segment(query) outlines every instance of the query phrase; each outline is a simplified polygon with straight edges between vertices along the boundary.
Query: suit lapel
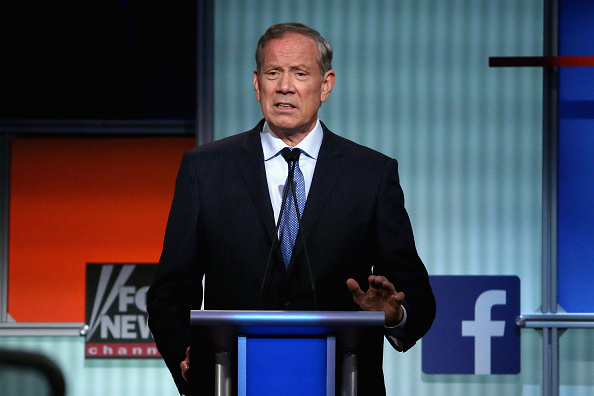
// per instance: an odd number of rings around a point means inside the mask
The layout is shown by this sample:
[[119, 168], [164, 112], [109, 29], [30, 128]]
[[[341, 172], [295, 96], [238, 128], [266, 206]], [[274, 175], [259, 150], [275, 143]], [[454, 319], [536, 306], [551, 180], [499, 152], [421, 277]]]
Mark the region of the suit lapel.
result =
[[263, 119], [255, 128], [244, 135], [245, 139], [240, 145], [240, 153], [237, 158], [238, 170], [242, 177], [259, 213], [263, 225], [271, 241], [275, 241], [274, 234], [275, 226], [274, 219], [274, 215], [270, 199], [265, 171], [263, 154], [260, 137], [260, 133], [263, 123]]

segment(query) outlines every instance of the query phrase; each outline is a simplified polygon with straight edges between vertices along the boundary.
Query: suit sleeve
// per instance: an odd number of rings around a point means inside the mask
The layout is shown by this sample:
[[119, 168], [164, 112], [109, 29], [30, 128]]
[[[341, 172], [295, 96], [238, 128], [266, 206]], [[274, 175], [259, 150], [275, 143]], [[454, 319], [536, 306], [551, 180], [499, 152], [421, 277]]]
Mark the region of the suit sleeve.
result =
[[189, 345], [189, 309], [199, 309], [201, 305], [202, 293], [201, 279], [203, 274], [198, 257], [198, 230], [199, 210], [198, 185], [191, 151], [185, 153], [177, 177], [175, 191], [167, 225], [163, 248], [155, 280], [147, 295], [147, 308], [149, 315], [149, 325], [159, 350], [173, 377], [180, 392], [184, 394], [191, 394], [190, 388], [181, 375], [180, 362], [184, 360], [186, 349]]
[[412, 347], [430, 328], [434, 320], [436, 308], [434, 296], [432, 292], [427, 271], [417, 252], [410, 220], [404, 206], [404, 196], [399, 181], [397, 160], [391, 159], [385, 168], [378, 198], [376, 221], [376, 234], [380, 261], [374, 264], [374, 274], [386, 276], [395, 286], [396, 290], [404, 292], [405, 296], [404, 306], [407, 312], [407, 320], [402, 333], [396, 344], [391, 336], [387, 338], [396, 350], [405, 351]]

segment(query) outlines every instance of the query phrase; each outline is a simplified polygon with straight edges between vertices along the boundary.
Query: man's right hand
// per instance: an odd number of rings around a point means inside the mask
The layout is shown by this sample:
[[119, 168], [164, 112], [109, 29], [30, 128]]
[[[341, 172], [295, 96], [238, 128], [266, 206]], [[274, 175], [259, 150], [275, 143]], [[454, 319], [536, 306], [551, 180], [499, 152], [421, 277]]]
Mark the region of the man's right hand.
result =
[[186, 358], [180, 363], [180, 367], [182, 372], [182, 377], [183, 377], [185, 381], [189, 383], [190, 360], [190, 348], [189, 346], [186, 350]]

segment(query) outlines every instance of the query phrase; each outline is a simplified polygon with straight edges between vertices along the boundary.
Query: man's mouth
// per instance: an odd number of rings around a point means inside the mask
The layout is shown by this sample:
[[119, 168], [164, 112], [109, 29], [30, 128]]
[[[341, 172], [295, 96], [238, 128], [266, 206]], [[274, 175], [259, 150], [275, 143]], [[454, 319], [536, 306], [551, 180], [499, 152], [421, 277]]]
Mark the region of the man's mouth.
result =
[[290, 109], [295, 107], [291, 105], [286, 103], [280, 103], [276, 105], [278, 108], [283, 109]]

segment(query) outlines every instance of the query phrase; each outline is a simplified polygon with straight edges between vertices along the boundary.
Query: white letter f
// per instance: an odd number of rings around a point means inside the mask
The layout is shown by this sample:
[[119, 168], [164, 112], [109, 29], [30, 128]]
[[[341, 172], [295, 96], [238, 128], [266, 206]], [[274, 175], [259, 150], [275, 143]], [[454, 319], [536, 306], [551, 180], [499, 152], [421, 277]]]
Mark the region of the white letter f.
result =
[[491, 337], [500, 337], [504, 335], [505, 325], [505, 321], [491, 321], [491, 308], [495, 305], [506, 305], [506, 290], [489, 290], [482, 293], [477, 299], [475, 305], [475, 316], [474, 321], [462, 321], [462, 336], [470, 336], [475, 337], [475, 374], [491, 374]]

